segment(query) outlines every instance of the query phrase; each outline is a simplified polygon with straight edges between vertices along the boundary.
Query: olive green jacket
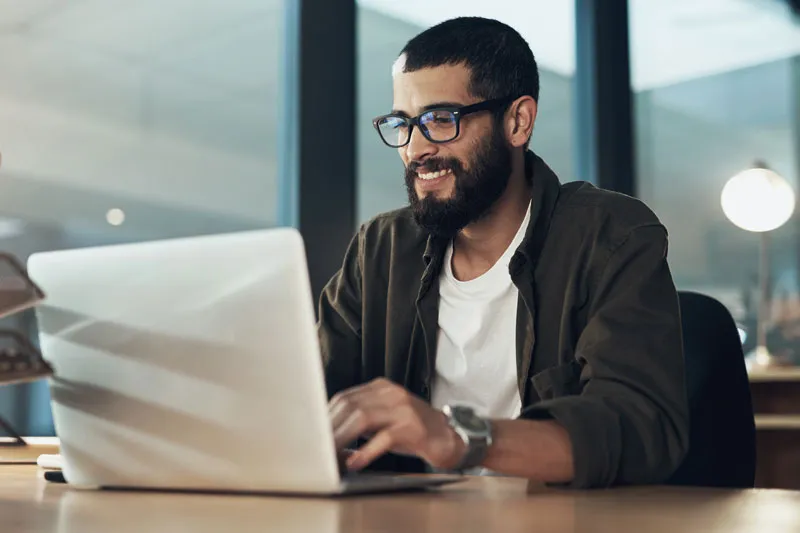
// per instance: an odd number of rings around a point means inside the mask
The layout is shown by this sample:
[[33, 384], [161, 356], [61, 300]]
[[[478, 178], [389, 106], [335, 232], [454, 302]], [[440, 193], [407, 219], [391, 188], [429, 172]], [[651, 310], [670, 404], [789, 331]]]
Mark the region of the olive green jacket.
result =
[[[571, 486], [578, 488], [664, 482], [679, 465], [688, 448], [688, 412], [678, 297], [667, 262], [668, 237], [664, 226], [643, 202], [581, 182], [562, 184], [542, 159], [529, 151], [525, 164], [533, 186], [530, 225], [509, 266], [510, 276], [519, 291], [516, 336], [518, 385], [523, 407], [521, 419], [554, 419], [566, 428], [572, 443], [575, 473]], [[408, 208], [378, 216], [362, 226], [352, 241], [340, 269], [325, 288], [320, 300], [318, 328], [329, 394], [384, 376], [429, 401], [434, 386], [440, 273], [447, 242], [427, 235], [415, 222]], [[389, 454], [376, 464], [379, 469], [397, 471], [421, 471], [424, 466], [418, 459]]]

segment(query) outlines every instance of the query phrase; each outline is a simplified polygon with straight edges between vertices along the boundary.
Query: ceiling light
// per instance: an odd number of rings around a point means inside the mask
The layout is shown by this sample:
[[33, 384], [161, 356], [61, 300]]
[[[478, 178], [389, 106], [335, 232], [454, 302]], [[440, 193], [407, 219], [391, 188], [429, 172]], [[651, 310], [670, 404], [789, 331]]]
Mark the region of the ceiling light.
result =
[[106, 214], [106, 219], [109, 224], [115, 226], [119, 226], [123, 224], [125, 220], [125, 214], [123, 210], [118, 208], [111, 208]]

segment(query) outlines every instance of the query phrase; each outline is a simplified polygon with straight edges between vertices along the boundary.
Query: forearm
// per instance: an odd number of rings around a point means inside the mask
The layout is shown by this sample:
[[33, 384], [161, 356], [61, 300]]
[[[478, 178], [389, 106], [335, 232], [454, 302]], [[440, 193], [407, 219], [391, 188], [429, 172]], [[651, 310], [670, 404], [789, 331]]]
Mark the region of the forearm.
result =
[[565, 483], [571, 481], [574, 475], [574, 469], [571, 440], [566, 430], [556, 422], [551, 420], [536, 421], [528, 420], [493, 420], [492, 424], [493, 432], [493, 443], [483, 464], [485, 468], [500, 474], [527, 478], [549, 483]]

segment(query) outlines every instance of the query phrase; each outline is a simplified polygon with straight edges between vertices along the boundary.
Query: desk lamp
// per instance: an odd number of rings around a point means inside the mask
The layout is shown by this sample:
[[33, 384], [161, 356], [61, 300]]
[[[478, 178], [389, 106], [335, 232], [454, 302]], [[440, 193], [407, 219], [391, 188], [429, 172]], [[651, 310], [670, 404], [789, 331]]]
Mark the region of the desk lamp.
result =
[[760, 237], [758, 278], [759, 278], [759, 301], [757, 315], [756, 347], [747, 357], [748, 366], [768, 367], [784, 364], [769, 352], [766, 341], [770, 284], [770, 269], [769, 242], [770, 233], [785, 224], [793, 214], [795, 206], [795, 195], [793, 189], [785, 179], [767, 167], [763, 161], [756, 161], [752, 168], [743, 171], [732, 177], [724, 186], [721, 195], [721, 206], [726, 217], [736, 226], [747, 231], [758, 233]]

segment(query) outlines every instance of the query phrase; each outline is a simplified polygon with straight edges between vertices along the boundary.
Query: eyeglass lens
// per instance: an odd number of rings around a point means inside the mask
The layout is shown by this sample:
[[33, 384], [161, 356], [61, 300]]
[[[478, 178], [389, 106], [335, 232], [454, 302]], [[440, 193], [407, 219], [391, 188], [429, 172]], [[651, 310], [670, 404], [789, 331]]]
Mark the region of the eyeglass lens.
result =
[[[452, 111], [442, 110], [431, 110], [419, 116], [419, 127], [423, 134], [430, 140], [436, 142], [446, 142], [452, 140], [456, 137], [458, 128], [456, 115]], [[387, 144], [397, 147], [405, 145], [408, 141], [410, 136], [410, 123], [409, 119], [397, 116], [389, 116], [379, 120], [378, 127], [381, 136]]]

